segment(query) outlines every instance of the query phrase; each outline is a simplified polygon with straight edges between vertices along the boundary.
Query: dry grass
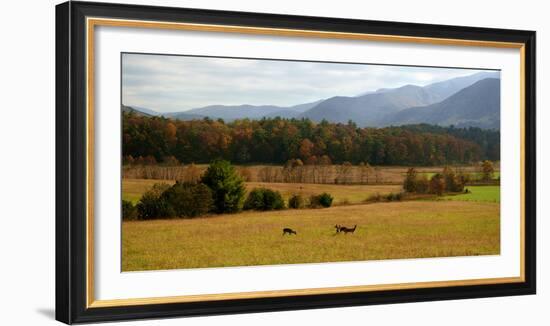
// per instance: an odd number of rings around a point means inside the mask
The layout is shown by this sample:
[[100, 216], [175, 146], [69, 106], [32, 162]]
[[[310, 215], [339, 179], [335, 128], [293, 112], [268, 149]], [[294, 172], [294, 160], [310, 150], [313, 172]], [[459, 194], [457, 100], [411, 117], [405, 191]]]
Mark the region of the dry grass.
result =
[[343, 185], [321, 184], [306, 184], [284, 183], [247, 182], [246, 185], [248, 190], [259, 187], [263, 187], [278, 191], [281, 193], [285, 200], [294, 194], [299, 194], [303, 196], [307, 199], [309, 196], [326, 192], [330, 194], [334, 197], [334, 204], [338, 204], [346, 202], [351, 204], [364, 202], [368, 197], [376, 193], [385, 194], [392, 192], [400, 192], [403, 187], [396, 185]]
[[[275, 190], [281, 192], [286, 202], [290, 196], [294, 194], [299, 194], [307, 198], [312, 195], [327, 192], [331, 194], [334, 198], [334, 203], [339, 204], [347, 201], [349, 203], [361, 203], [371, 195], [377, 193], [384, 194], [401, 191], [402, 187], [397, 185], [345, 185], [321, 184], [277, 183], [247, 182], [246, 186], [248, 190], [259, 187], [263, 187]], [[143, 193], [149, 189], [156, 183], [166, 183], [173, 184], [175, 181], [167, 180], [141, 179], [123, 179], [122, 183], [123, 195], [123, 199], [137, 203]]]
[[134, 204], [138, 202], [143, 194], [144, 193], [151, 188], [154, 184], [159, 183], [173, 184], [176, 182], [172, 180], [141, 179], [122, 179], [122, 199], [133, 202]]
[[[434, 202], [407, 202], [344, 206], [322, 209], [287, 210], [274, 212], [251, 212], [185, 220], [165, 220], [123, 223], [123, 242], [122, 269], [127, 271], [212, 267], [372, 260], [385, 259], [481, 255], [500, 254], [500, 205], [494, 203], [438, 201]], [[334, 224], [341, 224], [351, 227], [357, 223], [357, 229], [354, 234], [335, 234]], [[290, 227], [297, 231], [297, 236], [282, 235], [283, 227]]]

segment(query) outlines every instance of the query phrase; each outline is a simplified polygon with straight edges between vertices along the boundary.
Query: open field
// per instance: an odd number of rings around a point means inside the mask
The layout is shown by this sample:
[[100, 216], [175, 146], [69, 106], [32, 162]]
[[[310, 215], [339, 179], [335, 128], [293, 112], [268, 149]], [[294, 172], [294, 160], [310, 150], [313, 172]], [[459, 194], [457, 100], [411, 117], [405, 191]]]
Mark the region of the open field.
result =
[[[232, 215], [222, 215], [205, 218], [123, 222], [122, 270], [128, 271], [212, 267], [327, 262], [432, 257], [441, 257], [500, 254], [500, 205], [494, 203], [451, 201], [416, 202], [381, 203], [364, 205], [338, 206], [326, 209], [289, 210], [266, 212], [249, 212]], [[357, 223], [357, 229], [354, 234], [335, 234], [334, 224], [340, 224], [352, 227]], [[290, 227], [297, 231], [297, 236], [282, 235], [283, 227]]]
[[[334, 204], [339, 204], [344, 202], [351, 203], [360, 203], [364, 201], [371, 195], [377, 193], [384, 194], [401, 191], [402, 187], [397, 185], [345, 185], [323, 184], [307, 184], [285, 183], [271, 183], [247, 182], [246, 186], [248, 190], [260, 187], [264, 187], [281, 192], [286, 202], [290, 196], [294, 194], [300, 194], [307, 198], [311, 195], [326, 192], [330, 193], [334, 198]], [[135, 179], [123, 179], [122, 183], [123, 187], [123, 199], [137, 203], [141, 197], [141, 195], [156, 183], [165, 183], [172, 184], [175, 182], [171, 180]]]
[[396, 193], [402, 191], [402, 187], [397, 185], [344, 185], [322, 184], [304, 184], [282, 183], [273, 183], [247, 182], [246, 186], [248, 190], [260, 187], [268, 188], [274, 190], [279, 191], [285, 200], [286, 201], [294, 194], [299, 194], [307, 198], [310, 196], [326, 192], [330, 194], [334, 197], [334, 204], [350, 203], [351, 204], [364, 202], [368, 197], [377, 193], [382, 194], [388, 194], [392, 192]]
[[493, 202], [500, 203], [500, 186], [469, 186], [465, 187], [471, 192], [470, 193], [464, 194], [445, 196], [442, 198], [443, 200], [460, 201], [470, 201], [489, 202]]
[[133, 202], [135, 204], [140, 200], [141, 196], [155, 184], [158, 183], [164, 183], [172, 185], [176, 182], [172, 180], [166, 180], [144, 179], [122, 179], [122, 199]]

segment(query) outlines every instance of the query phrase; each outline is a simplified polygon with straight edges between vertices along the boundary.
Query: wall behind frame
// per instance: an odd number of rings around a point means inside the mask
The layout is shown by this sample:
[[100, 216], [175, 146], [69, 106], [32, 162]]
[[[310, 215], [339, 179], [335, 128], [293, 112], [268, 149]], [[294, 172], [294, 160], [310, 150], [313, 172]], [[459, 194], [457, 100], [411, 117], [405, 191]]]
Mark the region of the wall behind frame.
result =
[[[0, 54], [1, 117], [0, 122], [0, 208], [0, 252], [2, 256], [2, 267], [0, 271], [1, 305], [0, 323], [10, 325], [28, 324], [35, 325], [59, 325], [54, 319], [54, 237], [55, 161], [54, 84], [55, 70], [54, 5], [62, 1], [29, 0], [24, 2], [7, 2], [0, 12], [0, 24], [2, 47]], [[105, 1], [106, 2], [128, 2], [153, 5], [163, 5], [200, 8], [395, 21], [537, 30], [538, 144], [538, 166], [549, 166], [550, 158], [541, 145], [544, 139], [550, 139], [550, 129], [541, 127], [550, 124], [550, 113], [542, 108], [550, 108], [550, 96], [541, 91], [550, 88], [550, 78], [544, 71], [550, 71], [550, 22], [545, 15], [544, 2], [531, 0], [516, 2], [464, 0], [450, 4], [435, 0], [421, 1], [378, 1], [374, 2], [343, 0], [335, 2], [283, 0], [274, 1], [224, 0], [183, 1], [171, 0]], [[534, 296], [480, 299], [273, 313], [132, 322], [119, 325], [181, 325], [182, 321], [189, 325], [291, 325], [306, 324], [325, 325], [346, 324], [398, 325], [481, 325], [485, 324], [512, 325], [527, 324], [540, 325], [550, 320], [550, 314], [545, 303], [550, 300], [549, 264], [550, 258], [541, 254], [550, 250], [550, 240], [541, 236], [549, 228], [541, 216], [550, 216], [550, 209], [542, 199], [550, 196], [550, 190], [539, 187], [550, 180], [550, 172], [539, 168], [538, 254], [538, 295]]]

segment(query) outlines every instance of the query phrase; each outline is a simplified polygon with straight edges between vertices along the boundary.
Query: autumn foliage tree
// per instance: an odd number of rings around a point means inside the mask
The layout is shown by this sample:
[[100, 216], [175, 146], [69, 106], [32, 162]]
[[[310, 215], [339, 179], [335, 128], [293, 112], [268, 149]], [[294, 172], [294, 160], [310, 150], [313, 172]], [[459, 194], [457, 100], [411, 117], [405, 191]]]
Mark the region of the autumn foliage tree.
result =
[[162, 117], [151, 117], [139, 116], [132, 113], [123, 113], [123, 155], [134, 159], [134, 164], [149, 162], [154, 158], [156, 162], [163, 162], [164, 158], [174, 157], [181, 163], [208, 163], [219, 158], [239, 164], [269, 163], [281, 165], [292, 159], [299, 159], [307, 165], [323, 165], [322, 161], [329, 161], [334, 164], [349, 162], [354, 165], [365, 161], [374, 166], [385, 165], [419, 165], [426, 166], [476, 162], [487, 159], [498, 160], [500, 143], [499, 132], [474, 128], [456, 128], [425, 125], [379, 128], [360, 128], [353, 123], [343, 124], [324, 121], [316, 123], [308, 119], [283, 119], [279, 118], [256, 120], [238, 120], [227, 123], [222, 120], [214, 120], [206, 118], [187, 121], [175, 120]]
[[492, 162], [488, 160], [484, 160], [481, 164], [482, 180], [485, 181], [489, 181], [493, 179], [494, 173], [494, 166]]

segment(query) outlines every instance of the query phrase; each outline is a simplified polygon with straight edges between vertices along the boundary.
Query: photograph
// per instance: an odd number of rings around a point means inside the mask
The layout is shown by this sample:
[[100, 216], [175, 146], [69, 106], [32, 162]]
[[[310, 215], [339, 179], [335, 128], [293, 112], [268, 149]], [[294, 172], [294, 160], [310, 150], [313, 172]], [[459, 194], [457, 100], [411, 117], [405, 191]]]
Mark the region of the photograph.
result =
[[[302, 7], [286, 6], [279, 12], [256, 7], [192, 6], [66, 1], [55, 6], [55, 58], [55, 106], [55, 156], [55, 291], [49, 275], [48, 299], [55, 292], [55, 319], [66, 324], [146, 320], [181, 323], [177, 318], [244, 314], [261, 317], [291, 311], [292, 324], [360, 320], [366, 310], [373, 322], [391, 324], [439, 321], [456, 311], [472, 311], [452, 319], [463, 325], [479, 322], [479, 316], [506, 321], [522, 320], [545, 300], [534, 299], [539, 292], [537, 217], [539, 143], [537, 128], [537, 32], [536, 17], [527, 8], [499, 6], [499, 15], [487, 15], [495, 7], [458, 6], [427, 15], [424, 9], [403, 1], [402, 14], [380, 15], [373, 6]], [[35, 172], [44, 133], [16, 149], [30, 152], [34, 158], [12, 160], [27, 172]], [[20, 123], [13, 123], [10, 140], [26, 134]], [[17, 209], [29, 207], [26, 186]], [[433, 309], [432, 300], [450, 303], [449, 309]], [[533, 309], [519, 313], [514, 309], [521, 300]], [[27, 89], [16, 104], [35, 99]], [[44, 124], [43, 120], [20, 118], [9, 121]], [[358, 311], [356, 316], [341, 318], [343, 309]], [[36, 236], [32, 234], [29, 247], [36, 252]], [[410, 310], [387, 314], [401, 307]], [[32, 105], [41, 113], [44, 105]]]
[[281, 59], [124, 52], [120, 54], [121, 74], [121, 230], [121, 272], [270, 265], [325, 263], [499, 255], [501, 251], [500, 160], [501, 146], [501, 70], [488, 68], [398, 65], [363, 62], [333, 62]]

